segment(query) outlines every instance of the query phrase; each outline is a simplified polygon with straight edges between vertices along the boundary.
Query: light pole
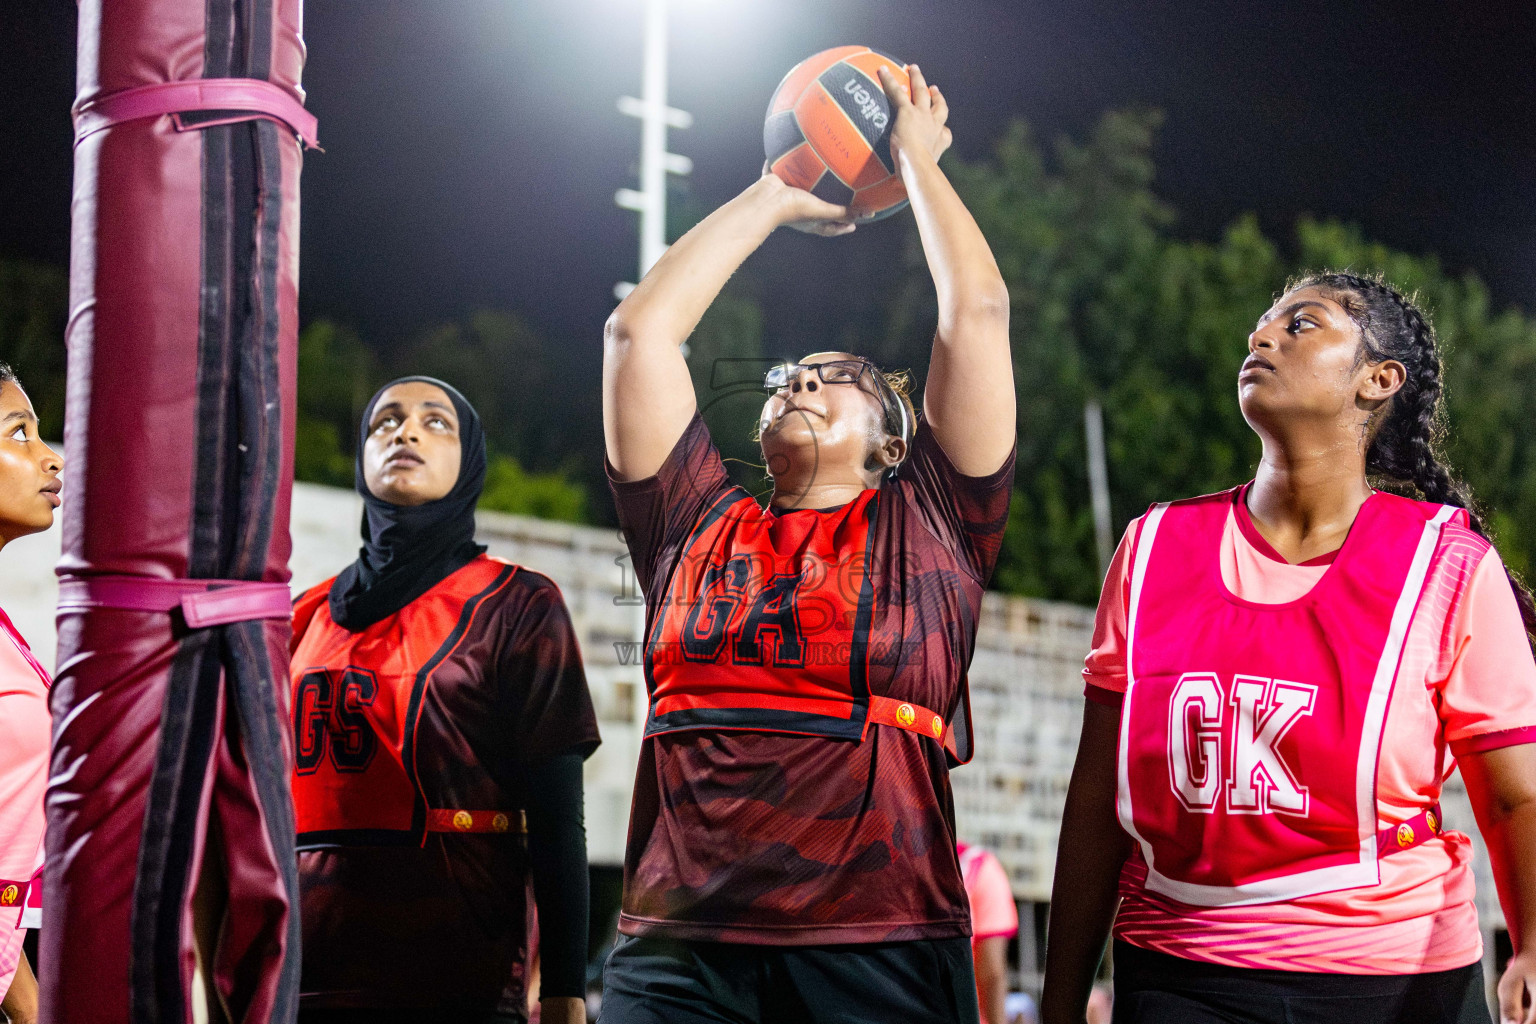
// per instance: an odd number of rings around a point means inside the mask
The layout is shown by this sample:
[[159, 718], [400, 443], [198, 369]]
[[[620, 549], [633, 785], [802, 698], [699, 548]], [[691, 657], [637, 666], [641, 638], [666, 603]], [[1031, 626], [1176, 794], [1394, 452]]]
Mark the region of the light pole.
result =
[[1091, 502], [1095, 527], [1095, 539], [1102, 581], [1107, 575], [1113, 551], [1110, 499], [1107, 475], [1102, 404], [1096, 399], [1090, 399], [1085, 406], [1085, 422]]
[[[642, 95], [640, 99], [629, 96], [619, 97], [617, 105], [620, 112], [641, 121], [640, 190], [619, 189], [615, 197], [618, 206], [640, 213], [639, 280], [661, 256], [667, 247], [665, 232], [666, 208], [666, 173], [685, 175], [691, 172], [692, 160], [666, 151], [666, 133], [668, 126], [686, 130], [693, 122], [690, 113], [667, 106], [667, 0], [646, 0]], [[621, 300], [635, 287], [632, 282], [620, 282], [614, 288], [615, 297]]]

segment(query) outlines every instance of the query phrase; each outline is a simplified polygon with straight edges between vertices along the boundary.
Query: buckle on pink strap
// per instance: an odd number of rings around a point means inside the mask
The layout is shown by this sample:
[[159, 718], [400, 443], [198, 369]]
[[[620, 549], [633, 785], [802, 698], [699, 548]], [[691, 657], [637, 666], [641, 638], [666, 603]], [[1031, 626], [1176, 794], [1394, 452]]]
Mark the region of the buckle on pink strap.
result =
[[287, 584], [224, 580], [189, 580], [126, 576], [66, 577], [61, 583], [58, 611], [59, 615], [105, 608], [151, 612], [170, 612], [180, 607], [188, 627], [198, 629], [260, 619], [288, 619], [292, 613], [290, 592]]
[[[97, 131], [131, 120], [168, 115], [173, 117], [178, 131], [194, 130], [261, 118], [284, 124], [294, 132], [306, 147], [318, 149], [317, 118], [285, 89], [264, 80], [236, 78], [213, 78], [184, 80], [147, 85], [110, 94], [91, 101], [74, 111], [75, 145]], [[200, 111], [222, 111], [230, 116], [186, 124], [179, 115]]]
[[1421, 845], [1442, 832], [1444, 828], [1441, 807], [1438, 803], [1397, 825], [1378, 831], [1378, 857], [1382, 857]]
[[[22, 912], [17, 925], [17, 929], [40, 929], [42, 925], [43, 887], [42, 880], [43, 868], [39, 867], [34, 873], [30, 881], [25, 886], [25, 899]], [[1, 887], [6, 883], [0, 883]], [[0, 891], [2, 897], [4, 891]]]

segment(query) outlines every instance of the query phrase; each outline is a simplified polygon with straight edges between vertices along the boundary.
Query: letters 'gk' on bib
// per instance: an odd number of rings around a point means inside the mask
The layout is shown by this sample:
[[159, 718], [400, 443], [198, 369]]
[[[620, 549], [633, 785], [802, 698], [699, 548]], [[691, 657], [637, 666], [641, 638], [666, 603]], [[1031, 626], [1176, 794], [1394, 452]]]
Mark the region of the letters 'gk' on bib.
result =
[[[1253, 604], [1229, 592], [1222, 578], [1219, 553], [1234, 494], [1228, 493], [1153, 507], [1144, 519], [1132, 557], [1127, 645], [1128, 685], [1120, 724], [1118, 813], [1121, 823], [1137, 841], [1148, 868], [1147, 889], [1192, 905], [1214, 906], [1266, 903], [1375, 884], [1379, 881], [1375, 777], [1382, 731], [1406, 636], [1440, 545], [1442, 525], [1465, 512], [1379, 493], [1368, 498], [1335, 561], [1307, 595], [1283, 604]], [[1416, 834], [1406, 825], [1397, 846], [1413, 845]]]

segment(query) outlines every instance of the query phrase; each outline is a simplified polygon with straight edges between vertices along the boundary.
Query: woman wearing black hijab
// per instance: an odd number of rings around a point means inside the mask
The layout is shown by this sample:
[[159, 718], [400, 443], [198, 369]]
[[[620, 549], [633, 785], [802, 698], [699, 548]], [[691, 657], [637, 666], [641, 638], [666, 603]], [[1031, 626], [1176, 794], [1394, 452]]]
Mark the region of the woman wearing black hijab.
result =
[[365, 502], [360, 557], [336, 577], [309, 590], [296, 602], [292, 662], [296, 808], [303, 922], [302, 1022], [399, 1021], [471, 1024], [525, 1019], [526, 896], [531, 878], [541, 929], [541, 1011], [544, 1024], [582, 1021], [587, 914], [587, 867], [582, 812], [581, 766], [599, 738], [571, 621], [557, 586], [539, 573], [487, 556], [474, 539], [474, 509], [483, 485], [487, 455], [479, 417], [455, 388], [428, 377], [406, 377], [388, 384], [370, 400], [361, 427], [355, 486]]

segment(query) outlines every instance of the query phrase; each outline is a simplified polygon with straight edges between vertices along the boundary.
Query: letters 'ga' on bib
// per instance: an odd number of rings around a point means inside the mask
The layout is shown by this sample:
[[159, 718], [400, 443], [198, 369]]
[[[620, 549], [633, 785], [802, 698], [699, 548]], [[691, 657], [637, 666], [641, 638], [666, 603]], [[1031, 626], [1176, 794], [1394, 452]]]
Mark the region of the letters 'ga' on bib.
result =
[[728, 728], [861, 740], [869, 723], [868, 645], [874, 610], [874, 590], [869, 561], [879, 491], [869, 490], [847, 505], [829, 512], [809, 510], [774, 515], [738, 488], [724, 494], [694, 529], [669, 579], [664, 600], [652, 618], [646, 642], [645, 665], [651, 701], [646, 735], [702, 728]]
[[1335, 561], [1306, 596], [1284, 604], [1249, 603], [1228, 592], [1221, 575], [1220, 548], [1234, 496], [1226, 493], [1153, 507], [1143, 520], [1133, 553], [1127, 630], [1127, 687], [1120, 732], [1117, 806], [1121, 825], [1137, 840], [1148, 868], [1147, 889], [1191, 905], [1216, 906], [1275, 902], [1379, 883], [1375, 776], [1385, 718], [1405, 640], [1439, 544], [1442, 525], [1463, 511], [1376, 492], [1364, 503]]
[[416, 730], [423, 697], [437, 669], [463, 639], [486, 600], [506, 588], [517, 570], [515, 565], [481, 555], [397, 612], [354, 634], [333, 622], [328, 608], [328, 581], [303, 595], [295, 606], [296, 645], [291, 660], [295, 769], [293, 791], [299, 849], [341, 845], [414, 845], [422, 842], [429, 827], [429, 808], [416, 773]]

